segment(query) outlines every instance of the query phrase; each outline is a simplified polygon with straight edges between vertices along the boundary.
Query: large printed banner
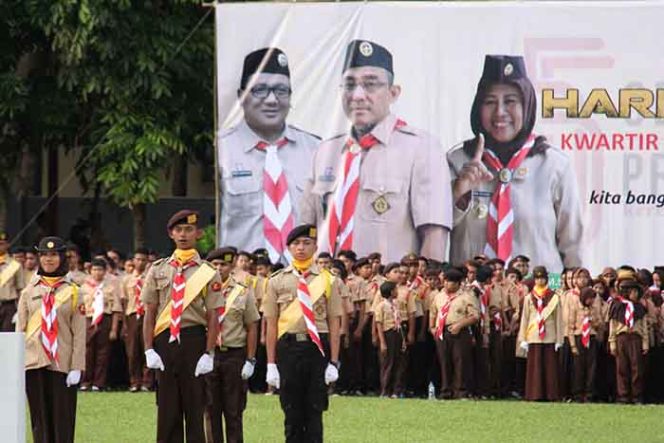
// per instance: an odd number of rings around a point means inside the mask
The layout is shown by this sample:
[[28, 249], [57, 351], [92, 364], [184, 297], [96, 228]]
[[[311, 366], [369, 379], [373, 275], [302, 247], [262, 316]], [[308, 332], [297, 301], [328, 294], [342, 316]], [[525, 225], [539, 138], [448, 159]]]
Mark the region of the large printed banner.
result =
[[[379, 250], [388, 262], [412, 251], [459, 261], [481, 253], [501, 256], [523, 254], [559, 273], [563, 266], [587, 265], [592, 272], [626, 263], [639, 267], [663, 266], [664, 192], [664, 59], [659, 32], [664, 11], [662, 2], [593, 2], [383, 3], [264, 3], [222, 4], [217, 7], [218, 162], [220, 182], [220, 243], [248, 250], [266, 247], [272, 257], [284, 259], [283, 232], [302, 221], [319, 225], [319, 250], [332, 250], [351, 245], [361, 256]], [[523, 76], [533, 83], [536, 101], [534, 135], [539, 137], [534, 150], [510, 167], [509, 143], [500, 143], [500, 133], [527, 120], [528, 107], [514, 80]], [[525, 73], [515, 58], [493, 58], [476, 118], [487, 137], [484, 156], [477, 157], [478, 142], [471, 126], [471, 112], [488, 55], [523, 56]], [[468, 177], [466, 163], [480, 161], [493, 178], [472, 176], [470, 192], [460, 199], [449, 183], [458, 176]], [[260, 48], [278, 48], [262, 58], [261, 75], [242, 78], [251, 65], [244, 57]], [[436, 250], [443, 229], [453, 229], [446, 252]], [[366, 131], [377, 139], [377, 148], [358, 148]], [[356, 178], [359, 189], [354, 201], [347, 198]], [[343, 214], [349, 207], [352, 213], [350, 226]], [[288, 126], [270, 127], [284, 117]], [[494, 83], [512, 85], [512, 89], [494, 88]], [[516, 104], [508, 98], [510, 91], [517, 94]]]

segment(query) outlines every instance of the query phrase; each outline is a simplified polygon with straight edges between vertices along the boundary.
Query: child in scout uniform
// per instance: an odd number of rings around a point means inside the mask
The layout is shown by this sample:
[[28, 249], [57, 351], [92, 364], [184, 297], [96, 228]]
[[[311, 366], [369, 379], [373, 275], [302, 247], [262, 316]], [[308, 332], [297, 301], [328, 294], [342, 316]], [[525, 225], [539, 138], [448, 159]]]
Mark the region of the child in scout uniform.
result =
[[534, 287], [524, 301], [517, 341], [521, 350], [526, 353], [527, 359], [525, 398], [530, 401], [547, 400], [556, 402], [559, 398], [559, 386], [557, 354], [562, 345], [564, 333], [561, 308], [559, 296], [548, 287], [548, 273], [545, 267], [538, 266], [533, 269]]
[[280, 390], [280, 402], [285, 415], [285, 441], [300, 441], [323, 442], [322, 412], [328, 408], [327, 385], [338, 380], [339, 333], [342, 310], [339, 282], [328, 271], [322, 270], [312, 263], [316, 250], [317, 228], [312, 225], [302, 225], [292, 229], [287, 238], [288, 251], [293, 258], [292, 264], [271, 276], [263, 304], [263, 312], [267, 322], [267, 346], [268, 362], [266, 382]]
[[441, 370], [441, 397], [445, 399], [456, 398], [467, 398], [470, 394], [469, 390], [472, 374], [472, 337], [470, 327], [478, 322], [480, 317], [478, 299], [473, 293], [460, 288], [464, 278], [464, 273], [457, 268], [449, 267], [444, 271], [445, 285], [444, 290], [438, 292], [431, 304], [429, 318], [429, 324], [430, 330], [436, 341], [437, 352]]
[[[354, 286], [351, 290], [351, 300], [353, 307], [353, 311], [349, 325], [349, 337], [350, 345], [348, 355], [348, 387], [349, 391], [356, 395], [362, 395], [365, 390], [363, 375], [363, 332], [368, 322], [369, 317], [367, 313], [370, 306], [367, 299], [368, 293], [366, 289], [369, 284], [368, 280], [371, 276], [371, 265], [367, 258], [361, 258], [354, 263], [354, 273], [356, 277], [354, 281]], [[346, 368], [342, 365], [342, 375]]]
[[261, 317], [259, 324], [258, 336], [260, 337], [256, 353], [257, 362], [253, 376], [249, 380], [249, 390], [253, 393], [265, 393], [267, 390], [267, 384], [265, 383], [266, 367], [267, 362], [266, 358], [265, 339], [265, 320], [262, 315], [262, 302], [267, 286], [272, 267], [271, 263], [266, 255], [258, 254], [254, 251], [256, 258], [256, 270], [255, 283], [253, 287], [257, 308]]
[[148, 258], [148, 250], [144, 248], [137, 248], [132, 259], [134, 266], [134, 271], [124, 277], [122, 284], [123, 296], [125, 304], [124, 330], [125, 334], [125, 342], [130, 380], [130, 392], [147, 391], [153, 386], [154, 373], [145, 366], [145, 360], [142, 335], [143, 331], [143, 323], [145, 315], [145, 308], [140, 300], [142, 288], [147, 274]]
[[574, 295], [568, 302], [568, 317], [566, 334], [569, 340], [574, 362], [574, 370], [573, 395], [576, 402], [585, 402], [590, 401], [595, 391], [595, 380], [598, 344], [596, 337], [603, 326], [602, 316], [603, 318], [602, 305], [596, 303], [597, 298], [593, 288], [586, 286], [579, 291], [578, 296]]
[[507, 268], [505, 275], [505, 286], [503, 286], [503, 303], [505, 323], [503, 342], [503, 366], [504, 370], [503, 379], [503, 386], [512, 397], [519, 398], [523, 396], [525, 384], [525, 362], [524, 358], [516, 358], [517, 338], [520, 323], [520, 319], [524, 298], [529, 293], [529, 289], [522, 281], [522, 272], [515, 268]]
[[406, 342], [406, 346], [404, 350], [404, 358], [400, 359], [396, 370], [397, 372], [396, 394], [400, 397], [405, 396], [408, 375], [410, 355], [414, 346], [416, 333], [415, 322], [415, 315], [417, 311], [416, 302], [417, 295], [407, 284], [409, 267], [400, 263], [398, 275], [397, 295], [394, 302], [400, 311], [401, 326]]
[[616, 359], [616, 400], [620, 403], [643, 403], [643, 393], [645, 357], [649, 349], [649, 337], [646, 319], [646, 310], [641, 301], [644, 291], [643, 287], [635, 279], [630, 277], [622, 280], [619, 275], [617, 286], [618, 293], [609, 308], [609, 340], [610, 352]]
[[174, 214], [167, 223], [169, 237], [174, 241], [176, 248], [170, 257], [155, 261], [149, 270], [144, 283], [141, 298], [146, 310], [143, 327], [146, 362], [149, 368], [157, 369], [157, 441], [182, 442], [185, 437], [184, 421], [186, 421], [186, 441], [204, 441], [203, 419], [205, 404], [205, 382], [200, 376], [213, 371], [218, 326], [217, 309], [224, 306], [221, 279], [215, 268], [207, 262], [202, 260], [194, 248], [196, 242], [203, 234], [198, 224], [199, 214], [191, 210], [183, 210]]
[[24, 272], [20, 263], [14, 259], [8, 254], [9, 246], [9, 240], [7, 234], [0, 231], [0, 332], [12, 332], [15, 328], [17, 304], [20, 292], [25, 286]]
[[77, 286], [65, 277], [68, 269], [65, 256], [65, 243], [58, 237], [44, 237], [36, 248], [39, 255], [39, 270], [22, 293], [19, 301], [16, 331], [25, 333], [25, 353], [26, 389], [30, 413], [33, 442], [73, 442], [75, 431], [77, 385], [85, 368], [85, 339], [86, 329], [83, 300], [79, 295]]
[[380, 286], [380, 291], [382, 300], [378, 302], [374, 312], [374, 316], [377, 327], [380, 353], [381, 357], [381, 369], [380, 373], [381, 387], [381, 397], [388, 397], [397, 398], [396, 390], [397, 378], [397, 369], [400, 363], [399, 361], [404, 358], [405, 342], [401, 327], [400, 311], [396, 304], [395, 300], [397, 291], [397, 284], [388, 280]]
[[428, 329], [428, 310], [427, 295], [430, 289], [423, 278], [419, 273], [420, 261], [417, 255], [410, 253], [402, 258], [401, 264], [408, 266], [408, 272], [406, 278], [406, 284], [413, 296], [416, 310], [414, 315], [415, 319], [414, 329], [415, 339], [409, 351], [407, 390], [409, 395], [413, 395], [421, 398], [425, 398], [427, 394], [427, 373], [429, 368], [427, 358], [426, 338]]
[[[211, 424], [211, 433], [207, 435], [207, 442], [243, 442], [243, 412], [246, 406], [247, 396], [247, 381], [253, 374], [256, 363], [255, 355], [256, 351], [259, 316], [254, 296], [253, 289], [234, 279], [231, 273], [235, 259], [235, 252], [229, 248], [220, 248], [209, 253], [207, 258], [215, 267], [221, 276], [222, 284], [222, 295], [225, 300], [225, 306], [217, 311], [219, 323], [219, 334], [215, 351], [214, 370], [206, 376], [208, 401], [207, 413]], [[223, 423], [225, 421], [225, 435]]]
[[98, 391], [105, 388], [111, 352], [111, 342], [117, 340], [119, 324], [122, 314], [122, 307], [120, 293], [120, 288], [117, 284], [117, 280], [111, 280], [106, 277], [107, 262], [103, 259], [92, 259], [91, 275], [85, 282], [81, 288], [81, 295], [85, 304], [87, 330], [86, 369], [80, 390], [87, 390]]

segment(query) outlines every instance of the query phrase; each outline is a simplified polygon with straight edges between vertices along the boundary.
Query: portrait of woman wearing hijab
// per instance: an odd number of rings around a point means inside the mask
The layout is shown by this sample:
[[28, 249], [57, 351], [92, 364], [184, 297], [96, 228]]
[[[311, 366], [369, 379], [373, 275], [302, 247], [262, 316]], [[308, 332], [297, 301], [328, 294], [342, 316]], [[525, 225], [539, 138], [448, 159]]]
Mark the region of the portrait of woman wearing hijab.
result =
[[537, 111], [535, 90], [527, 76], [524, 60], [521, 56], [487, 55], [471, 111], [471, 125], [475, 138], [464, 142], [456, 149], [452, 149], [448, 154], [453, 186], [454, 212], [454, 225], [451, 237], [450, 262], [461, 262], [480, 253], [506, 260], [518, 254], [525, 254], [537, 265], [542, 265], [557, 273], [565, 267], [582, 266], [582, 249], [583, 227], [576, 179], [568, 158], [561, 150], [548, 144], [546, 138], [533, 133]]

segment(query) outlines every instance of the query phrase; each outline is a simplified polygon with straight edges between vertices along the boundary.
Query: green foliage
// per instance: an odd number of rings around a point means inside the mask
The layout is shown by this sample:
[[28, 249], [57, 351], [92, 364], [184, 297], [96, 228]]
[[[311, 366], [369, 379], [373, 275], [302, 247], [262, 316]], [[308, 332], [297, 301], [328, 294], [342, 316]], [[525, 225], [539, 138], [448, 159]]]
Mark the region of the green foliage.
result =
[[213, 225], [209, 225], [203, 229], [203, 236], [197, 242], [197, 249], [201, 254], [203, 256], [207, 255], [210, 251], [216, 247], [216, 227]]

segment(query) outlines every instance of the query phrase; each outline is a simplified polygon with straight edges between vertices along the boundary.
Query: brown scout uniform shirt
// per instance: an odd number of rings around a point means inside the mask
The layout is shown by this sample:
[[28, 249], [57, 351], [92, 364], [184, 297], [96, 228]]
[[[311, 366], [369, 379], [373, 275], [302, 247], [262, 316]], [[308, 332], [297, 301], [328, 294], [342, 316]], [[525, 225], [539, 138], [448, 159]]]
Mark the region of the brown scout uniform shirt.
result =
[[631, 330], [624, 324], [614, 319], [610, 319], [609, 324], [609, 335], [608, 340], [611, 352], [615, 354], [617, 345], [616, 342], [617, 336], [624, 333], [635, 333], [641, 336], [642, 340], [642, 349], [646, 351], [649, 350], [649, 336], [647, 322], [645, 317], [639, 320], [635, 320], [633, 329]]
[[[26, 286], [25, 283], [24, 271], [20, 265], [18, 269], [3, 286], [0, 286], [0, 301], [18, 300], [21, 290]], [[15, 260], [6, 255], [5, 262], [0, 264], [0, 274]]]
[[[177, 262], [174, 254], [168, 258], [155, 261], [150, 268], [144, 282], [140, 300], [145, 304], [158, 304], [157, 319], [171, 299], [172, 283], [176, 273], [176, 268], [170, 263]], [[215, 269], [215, 274], [200, 293], [194, 299], [182, 313], [181, 322], [181, 328], [196, 326], [207, 326], [207, 311], [224, 306], [224, 300], [221, 295], [221, 277]], [[183, 272], [187, 283], [201, 266], [213, 266], [196, 255], [193, 259], [197, 265], [189, 267]]]
[[[46, 367], [50, 370], [66, 373], [72, 370], [85, 370], [86, 334], [86, 322], [83, 314], [84, 308], [83, 299], [79, 293], [76, 298], [72, 296], [57, 308], [58, 333], [57, 340], [58, 365], [51, 362], [42, 346], [40, 329], [25, 342], [25, 370], [37, 369]], [[21, 294], [18, 306], [18, 320], [16, 326], [16, 332], [25, 332], [29, 321], [33, 314], [41, 311], [42, 297], [49, 292], [45, 287], [39, 284], [40, 278], [35, 276]], [[59, 293], [76, 284], [65, 278], [67, 282], [58, 288], [55, 293], [55, 298]]]
[[[226, 305], [226, 312], [224, 320], [222, 324], [222, 346], [232, 348], [241, 348], [246, 346], [247, 328], [251, 324], [260, 320], [260, 316], [257, 307], [253, 289], [250, 287], [246, 287], [235, 299], [232, 306]], [[244, 287], [230, 276], [231, 280], [223, 291], [223, 296], [226, 303], [232, 291], [239, 285]]]
[[[446, 328], [460, 321], [472, 316], [479, 318], [480, 314], [479, 299], [470, 290], [459, 289], [455, 298], [452, 302], [449, 309], [445, 324]], [[438, 316], [440, 311], [447, 301], [449, 297], [445, 290], [436, 291], [433, 298], [429, 313], [429, 327], [435, 329], [438, 325]]]
[[141, 279], [144, 286], [147, 273], [147, 270], [142, 274], [137, 276], [136, 272], [124, 276], [122, 283], [122, 298], [124, 299], [125, 311], [125, 315], [129, 316], [136, 313], [136, 303], [135, 290], [136, 284], [139, 278]]
[[393, 300], [391, 301], [381, 297], [383, 299], [378, 302], [375, 309], [374, 318], [376, 323], [381, 325], [382, 330], [385, 331], [396, 329], [401, 325], [396, 325], [396, 320], [394, 315], [393, 306]]
[[[297, 290], [298, 278], [295, 274], [293, 266], [288, 266], [271, 277], [268, 283], [267, 292], [263, 301], [263, 312], [265, 317], [277, 319], [282, 313], [297, 297]], [[340, 279], [330, 275], [331, 281], [331, 292], [329, 296], [323, 295], [313, 305], [316, 326], [319, 333], [329, 333], [328, 321], [343, 314]], [[286, 333], [296, 334], [307, 333], [304, 317], [302, 316]], [[309, 274], [305, 280], [310, 283], [322, 272], [316, 265], [312, 265], [309, 270]]]
[[[371, 134], [380, 141], [369, 150], [363, 150], [359, 175], [360, 187], [354, 217], [354, 234], [353, 249], [360, 256], [365, 256], [373, 252], [380, 252], [386, 261], [399, 261], [405, 251], [421, 251], [416, 229], [427, 224], [452, 228], [452, 203], [449, 171], [444, 153], [438, 141], [422, 131], [407, 125], [395, 130], [396, 117], [390, 114], [373, 128]], [[322, 228], [336, 189], [340, 184], [340, 166], [344, 155], [349, 134], [342, 134], [321, 143], [313, 158], [313, 166], [309, 172], [300, 204], [301, 223], [315, 224]], [[319, 238], [319, 252], [328, 251], [326, 229], [322, 229]]]
[[89, 278], [89, 275], [82, 271], [78, 270], [73, 270], [75, 271], [70, 271], [67, 273], [67, 277], [68, 277], [75, 283], [79, 286], [82, 286], [87, 278]]
[[[555, 343], [562, 344], [565, 332], [563, 322], [563, 314], [560, 300], [552, 313], [545, 320], [545, 338], [540, 340], [537, 319], [537, 309], [535, 304], [533, 304], [533, 295], [529, 294], [525, 297], [517, 342], [517, 345], [524, 341], [530, 344], [548, 344]], [[548, 304], [543, 308], [546, 312]], [[549, 305], [553, 300], [551, 298]]]
[[[117, 281], [105, 279], [98, 284], [103, 284], [102, 291], [104, 295], [104, 314], [122, 313], [122, 305], [121, 301], [120, 288], [117, 284]], [[94, 311], [93, 305], [94, 299], [94, 295], [97, 287], [92, 284], [96, 283], [90, 276], [80, 288], [80, 293], [83, 298], [85, 306], [85, 316], [92, 318]]]
[[600, 298], [596, 296], [593, 304], [589, 307], [584, 306], [578, 297], [573, 297], [568, 300], [567, 305], [568, 319], [566, 325], [566, 334], [573, 349], [577, 345], [573, 336], [582, 335], [582, 329], [583, 321], [586, 315], [591, 316], [590, 329], [590, 335], [598, 336], [603, 328], [603, 312], [602, 305], [596, 302]]
[[521, 297], [519, 293], [520, 288], [516, 285], [508, 281], [504, 281], [498, 284], [494, 284], [493, 290], [501, 299], [504, 321], [503, 327], [504, 335], [509, 336], [518, 334], [518, 323], [521, 307]]

